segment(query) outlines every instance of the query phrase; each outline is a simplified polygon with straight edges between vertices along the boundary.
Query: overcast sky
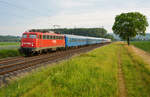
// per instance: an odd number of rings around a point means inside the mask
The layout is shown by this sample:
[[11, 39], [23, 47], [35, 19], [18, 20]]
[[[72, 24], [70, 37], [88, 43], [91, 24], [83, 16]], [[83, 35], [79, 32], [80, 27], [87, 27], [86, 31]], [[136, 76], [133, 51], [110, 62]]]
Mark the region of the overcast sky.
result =
[[[82, 27], [103, 27], [109, 32], [107, 33], [112, 33], [112, 24], [113, 26], [115, 16], [122, 13], [123, 12], [133, 12], [137, 11], [142, 13], [142, 14], [146, 15], [149, 23], [150, 25], [150, 1], [146, 0], [0, 0], [0, 35], [20, 35], [25, 31], [29, 29], [36, 28], [52, 28], [54, 24], [55, 25], [60, 25], [60, 27], [64, 28], [64, 27], [68, 28], [72, 28], [77, 27], [75, 28]], [[150, 32], [150, 27], [148, 27], [146, 32]]]

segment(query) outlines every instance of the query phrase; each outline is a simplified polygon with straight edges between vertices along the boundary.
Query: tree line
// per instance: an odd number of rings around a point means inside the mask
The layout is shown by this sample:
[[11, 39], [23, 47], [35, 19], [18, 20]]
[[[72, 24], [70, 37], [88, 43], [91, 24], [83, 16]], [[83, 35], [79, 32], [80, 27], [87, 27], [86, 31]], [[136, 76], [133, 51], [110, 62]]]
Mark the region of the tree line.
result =
[[0, 42], [19, 42], [20, 41], [20, 37], [18, 36], [11, 36], [9, 35], [5, 36], [1, 36], [0, 34]]
[[74, 35], [87, 36], [91, 37], [104, 38], [114, 39], [114, 37], [112, 35], [108, 34], [107, 35], [107, 30], [103, 28], [59, 28], [57, 29], [32, 29], [29, 31], [43, 32], [54, 31], [55, 33], [64, 34], [70, 34]]
[[[32, 29], [29, 31], [40, 32], [44, 32], [42, 33], [46, 32], [53, 31], [58, 34], [70, 34], [74, 35], [87, 36], [91, 37], [104, 38], [114, 39], [113, 35], [108, 34], [106, 29], [102, 28], [59, 28], [57, 29]], [[0, 35], [0, 42], [19, 42], [21, 38], [22, 37], [16, 36], [9, 36], [11, 35], [4, 36]]]

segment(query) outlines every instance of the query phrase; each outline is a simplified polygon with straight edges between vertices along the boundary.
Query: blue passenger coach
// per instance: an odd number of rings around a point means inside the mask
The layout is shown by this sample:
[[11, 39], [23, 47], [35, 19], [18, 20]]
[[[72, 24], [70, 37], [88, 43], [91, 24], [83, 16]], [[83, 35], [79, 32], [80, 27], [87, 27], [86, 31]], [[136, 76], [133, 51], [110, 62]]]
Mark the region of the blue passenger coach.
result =
[[73, 35], [65, 34], [65, 47], [73, 47], [78, 46], [89, 45], [103, 43], [107, 42], [111, 42], [111, 40], [109, 39], [101, 38], [91, 37], [83, 36]]
[[87, 43], [88, 45], [93, 44], [103, 43], [102, 42], [103, 38], [99, 38], [91, 37], [87, 37]]
[[87, 38], [83, 36], [73, 35], [71, 35], [65, 34], [65, 46], [67, 47], [80, 46], [87, 45]]

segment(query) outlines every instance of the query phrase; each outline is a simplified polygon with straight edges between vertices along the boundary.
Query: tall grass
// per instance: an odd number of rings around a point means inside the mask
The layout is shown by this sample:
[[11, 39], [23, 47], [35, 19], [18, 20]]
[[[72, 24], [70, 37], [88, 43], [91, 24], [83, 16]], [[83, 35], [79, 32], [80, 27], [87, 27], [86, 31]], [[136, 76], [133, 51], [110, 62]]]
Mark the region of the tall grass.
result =
[[147, 66], [146, 62], [145, 64], [144, 62], [141, 58], [134, 54], [130, 47], [125, 46], [128, 48], [122, 47], [121, 53], [122, 52], [121, 60], [122, 64], [120, 65], [122, 65], [125, 81], [128, 94], [128, 97], [150, 97], [150, 69], [146, 68]]
[[[123, 76], [125, 81], [125, 85], [127, 92], [128, 97], [150, 97], [150, 70], [140, 57], [136, 56], [130, 48], [123, 44], [115, 43], [101, 48], [99, 48], [91, 52], [84, 54], [82, 54], [79, 56], [50, 67], [43, 68], [33, 72], [22, 78], [15, 81], [12, 81], [9, 85], [4, 87], [0, 89], [0, 97], [55, 97], [118, 97], [118, 85], [119, 81], [118, 74], [118, 63], [121, 63], [122, 68], [123, 72]], [[121, 60], [121, 62], [118, 61]]]
[[23, 54], [20, 54], [18, 49], [2, 49], [4, 50], [0, 50], [0, 58], [13, 57], [17, 56], [21, 56]]
[[146, 51], [150, 53], [150, 41], [139, 41], [135, 42], [132, 42], [130, 43], [137, 47]]
[[91, 52], [84, 54], [82, 54], [79, 56], [54, 66], [41, 69], [40, 68], [38, 72], [34, 72], [23, 78], [16, 81], [14, 81], [9, 85], [6, 87], [0, 89], [0, 97], [20, 97], [18, 96], [26, 97], [116, 97], [118, 96], [117, 75], [117, 67], [118, 69], [117, 63], [117, 59], [116, 54], [118, 50], [118, 45], [110, 45], [95, 50]]
[[2, 45], [4, 46], [0, 46], [0, 50], [9, 49], [9, 50], [12, 49], [19, 49], [21, 47], [18, 45]]
[[23, 54], [20, 54], [18, 48], [19, 50], [19, 44], [21, 43], [17, 42], [0, 42], [0, 58], [13, 57], [17, 56], [21, 56]]

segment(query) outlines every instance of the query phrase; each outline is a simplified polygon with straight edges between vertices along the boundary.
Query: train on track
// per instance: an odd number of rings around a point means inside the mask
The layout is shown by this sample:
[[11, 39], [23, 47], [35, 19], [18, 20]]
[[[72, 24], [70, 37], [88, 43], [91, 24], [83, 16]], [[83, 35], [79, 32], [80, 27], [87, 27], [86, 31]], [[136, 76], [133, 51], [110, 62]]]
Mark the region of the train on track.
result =
[[53, 51], [54, 50], [61, 49], [65, 49], [69, 48], [78, 47], [89, 45], [104, 43], [111, 42], [111, 39], [101, 38], [90, 37], [84, 36], [73, 35], [63, 34], [57, 34], [52, 31], [48, 32], [33, 31], [31, 30], [32, 31], [27, 31], [23, 33], [21, 40], [21, 46], [20, 51], [23, 53], [27, 56], [29, 56], [33, 54], [39, 54], [43, 52]]

